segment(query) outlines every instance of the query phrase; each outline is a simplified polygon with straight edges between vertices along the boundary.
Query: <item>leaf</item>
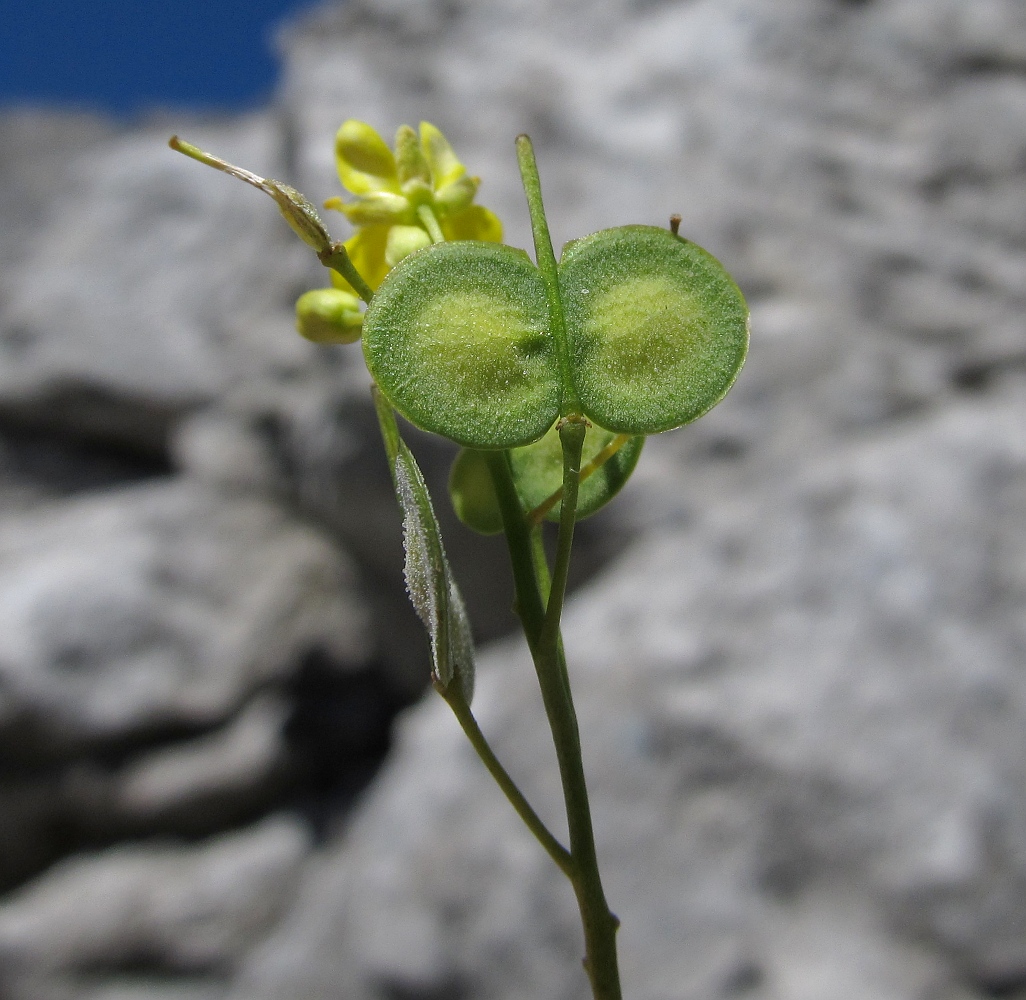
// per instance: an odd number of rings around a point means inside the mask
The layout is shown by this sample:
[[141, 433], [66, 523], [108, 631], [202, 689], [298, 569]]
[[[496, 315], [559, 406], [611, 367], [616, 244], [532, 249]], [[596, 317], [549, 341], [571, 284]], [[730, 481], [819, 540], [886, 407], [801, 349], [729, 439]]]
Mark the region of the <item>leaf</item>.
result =
[[740, 372], [748, 347], [748, 311], [741, 292], [720, 263], [706, 251], [664, 229], [647, 226], [626, 226], [598, 232], [565, 247], [559, 269], [573, 382], [585, 414], [600, 426], [619, 433], [648, 435], [678, 427], [700, 417], [722, 399]]
[[474, 687], [474, 661], [472, 637], [466, 610], [446, 557], [438, 524], [424, 478], [411, 452], [401, 438], [395, 418], [386, 400], [375, 390], [374, 399], [398, 502], [403, 515], [404, 569], [408, 593], [416, 611], [428, 631], [430, 641], [433, 673], [442, 688], [449, 689], [455, 679], [469, 705]]
[[467, 240], [430, 246], [403, 259], [382, 283], [364, 317], [363, 348], [370, 373], [393, 406], [415, 425], [470, 447], [503, 449], [525, 444], [542, 436], [559, 414], [561, 390], [544, 284], [539, 273], [524, 252], [499, 244]]

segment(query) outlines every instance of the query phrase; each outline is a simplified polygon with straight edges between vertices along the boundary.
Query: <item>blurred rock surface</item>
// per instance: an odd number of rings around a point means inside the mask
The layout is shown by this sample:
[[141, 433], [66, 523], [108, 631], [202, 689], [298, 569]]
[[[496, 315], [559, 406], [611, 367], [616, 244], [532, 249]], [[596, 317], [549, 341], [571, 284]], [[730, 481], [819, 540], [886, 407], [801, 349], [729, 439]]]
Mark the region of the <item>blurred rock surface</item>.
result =
[[200, 848], [166, 845], [124, 845], [92, 857], [67, 859], [0, 907], [0, 953], [13, 997], [38, 986], [40, 974], [48, 970], [79, 974], [86, 983], [106, 977], [128, 979], [140, 967], [210, 977], [215, 987], [227, 978], [243, 954], [271, 927], [293, 893], [302, 860], [308, 848], [306, 833], [297, 821], [274, 817], [244, 832], [226, 835]]
[[[424, 117], [447, 132], [517, 245], [530, 243], [511, 138], [534, 135], [555, 241], [628, 221], [660, 224], [681, 210], [684, 232], [728, 262], [754, 307], [751, 360], [728, 401], [692, 428], [650, 441], [628, 494], [583, 540], [634, 537], [630, 550], [572, 602], [566, 629], [610, 899], [620, 916], [626, 995], [637, 1000], [750, 997], [754, 1000], [978, 1000], [1026, 997], [1026, 693], [1022, 680], [1026, 583], [1026, 182], [1026, 12], [1018, 0], [726, 1], [353, 0], [323, 7], [285, 34], [285, 76], [274, 113], [191, 127], [187, 137], [323, 198], [336, 193], [331, 138], [342, 117], [365, 118], [383, 130]], [[121, 132], [87, 119], [31, 124], [21, 115], [0, 124], [40, 161], [38, 173], [5, 149], [0, 162], [24, 195], [0, 200], [19, 250], [5, 240], [0, 291], [0, 715], [0, 857], [13, 881], [72, 848], [78, 853], [0, 902], [0, 996], [14, 1000], [583, 998], [573, 897], [484, 776], [443, 704], [431, 700], [405, 717], [393, 758], [346, 831], [323, 804], [338, 775], [310, 761], [358, 758], [368, 774], [385, 737], [360, 725], [423, 683], [423, 645], [400, 588], [397, 525], [358, 357], [289, 338], [291, 297], [322, 278], [260, 195], [160, 151], [172, 127]], [[505, 642], [484, 654], [477, 710], [504, 758], [554, 825], [562, 815], [548, 741], [524, 650]], [[508, 598], [479, 568], [493, 553], [445, 527], [483, 635], [501, 632]], [[258, 820], [288, 794], [324, 840], [313, 852], [294, 820]], [[439, 494], [450, 451], [419, 436], [415, 445]], [[209, 906], [213, 870], [238, 873], [239, 892]], [[172, 847], [110, 843], [165, 832], [202, 839]], [[303, 768], [315, 805], [294, 795]], [[164, 566], [186, 582], [169, 597]]]

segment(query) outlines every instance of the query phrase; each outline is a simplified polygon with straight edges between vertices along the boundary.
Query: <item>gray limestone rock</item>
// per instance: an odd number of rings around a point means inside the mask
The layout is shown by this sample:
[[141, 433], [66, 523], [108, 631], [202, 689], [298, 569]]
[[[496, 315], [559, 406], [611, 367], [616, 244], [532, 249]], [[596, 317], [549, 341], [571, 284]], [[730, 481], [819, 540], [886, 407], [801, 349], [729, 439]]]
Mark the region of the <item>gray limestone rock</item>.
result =
[[[668, 521], [572, 603], [565, 628], [608, 895], [623, 924], [620, 935], [625, 995], [642, 1000], [700, 997], [960, 999], [1013, 982], [1026, 963], [1022, 802], [1026, 690], [1021, 674], [1026, 524], [1026, 397], [1021, 393], [923, 418], [832, 455], [809, 459], [799, 478], [785, 474], [682, 527]], [[572, 893], [488, 780], [441, 701], [432, 701], [408, 716], [396, 755], [344, 842], [312, 867], [290, 918], [250, 963], [233, 997], [372, 1000], [400, 993], [514, 998], [587, 995]], [[545, 817], [561, 829], [558, 789], [535, 683], [523, 649], [510, 645], [492, 650], [481, 670], [477, 710], [484, 729]], [[687, 490], [687, 473], [660, 487]]]
[[211, 726], [230, 716], [256, 689], [290, 676], [306, 653], [320, 647], [342, 664], [362, 665], [370, 653], [365, 609], [353, 590], [354, 574], [344, 557], [321, 535], [262, 498], [223, 495], [185, 480], [139, 486], [57, 503], [4, 519], [0, 526], [0, 730], [5, 748], [23, 757], [63, 755], [72, 747], [87, 747], [170, 728]]
[[[168, 130], [154, 127], [111, 138], [75, 154], [52, 194], [45, 216], [20, 240], [21, 252], [0, 278], [0, 410], [22, 422], [83, 437], [127, 442], [150, 451], [162, 449], [171, 421], [190, 408], [219, 397], [236, 381], [308, 366], [313, 349], [287, 332], [292, 288], [302, 277], [307, 261], [267, 197], [167, 149]], [[188, 135], [196, 144], [216, 146], [220, 154], [272, 175], [281, 172], [281, 138], [273, 118], [265, 115], [217, 128], [196, 126]]]
[[222, 726], [198, 737], [162, 742], [153, 748], [132, 754], [121, 766], [112, 768], [90, 760], [73, 761], [65, 770], [59, 787], [66, 813], [74, 819], [79, 830], [87, 837], [107, 839], [119, 836], [166, 831], [200, 834], [226, 829], [259, 808], [266, 808], [283, 790], [295, 765], [286, 734], [291, 705], [281, 693], [259, 695]]
[[24, 240], [43, 227], [55, 193], [66, 178], [69, 164], [82, 152], [102, 142], [111, 140], [119, 131], [113, 123], [98, 116], [75, 112], [45, 111], [40, 108], [23, 109], [7, 108], [0, 110], [0, 173], [4, 180], [0, 193], [0, 216], [3, 220], [5, 238], [0, 246], [0, 273], [5, 273], [21, 256]]
[[[337, 192], [330, 137], [344, 116], [364, 118], [387, 132], [396, 122], [426, 118], [442, 126], [472, 170], [486, 178], [479, 198], [499, 211], [514, 245], [531, 245], [510, 137], [526, 129], [536, 141], [555, 245], [602, 227], [631, 221], [663, 225], [672, 211], [684, 213], [683, 232], [726, 260], [750, 297], [799, 300], [822, 320], [782, 346], [785, 360], [806, 362], [786, 386], [772, 386], [773, 405], [791, 411], [795, 395], [814, 396], [820, 441], [946, 398], [966, 383], [1023, 363], [1020, 136], [1023, 11], [1015, 2], [847, 4], [823, 0], [716, 0], [635, 4], [617, 0], [583, 6], [575, 0], [540, 5], [524, 0], [434, 2], [409, 5], [363, 0], [324, 9], [290, 36], [282, 100], [296, 124], [298, 177], [317, 198]], [[750, 421], [751, 443], [766, 447], [791, 434], [787, 418]], [[770, 395], [759, 364], [746, 377], [752, 397]]]
[[[97, 995], [117, 995], [118, 978], [134, 968], [164, 974], [175, 998], [174, 973], [188, 978], [204, 974], [222, 979], [274, 922], [292, 895], [300, 863], [308, 850], [307, 835], [296, 821], [275, 816], [256, 826], [197, 845], [124, 845], [100, 854], [68, 859], [0, 905], [0, 952], [2, 967], [18, 990], [19, 974], [43, 983], [52, 978], [50, 989], [59, 989], [63, 976], [81, 976], [79, 987], [92, 985]], [[96, 988], [106, 978], [106, 994]], [[141, 995], [161, 996], [146, 989]]]
[[[596, 536], [626, 525], [636, 544], [571, 606], [566, 628], [609, 895], [620, 916], [626, 995], [634, 1000], [749, 997], [755, 1000], [975, 1000], [1026, 995], [1026, 786], [1022, 678], [1026, 545], [1023, 129], [1026, 14], [1020, 0], [796, 0], [554, 0], [355, 0], [323, 6], [285, 34], [285, 77], [275, 114], [183, 131], [189, 139], [322, 198], [338, 193], [330, 139], [344, 117], [364, 118], [386, 133], [403, 121], [433, 120], [448, 134], [517, 245], [530, 245], [511, 141], [523, 129], [535, 137], [555, 242], [612, 225], [684, 215], [683, 231], [726, 261], [754, 305], [751, 361], [728, 401], [693, 428], [649, 442], [635, 479]], [[356, 351], [312, 348], [289, 334], [291, 297], [324, 277], [260, 195], [170, 153], [158, 127], [121, 134], [76, 118], [36, 171], [0, 163], [17, 182], [0, 197], [0, 214], [19, 247], [0, 249], [0, 673], [0, 879], [19, 879], [62, 849], [52, 831], [93, 811], [96, 831], [188, 827], [205, 811], [217, 826], [272, 787], [284, 763], [282, 684], [312, 644], [355, 666], [377, 655], [395, 687], [412, 692], [425, 676], [412, 614], [403, 619], [396, 522]], [[574, 899], [483, 773], [443, 705], [434, 700], [406, 717], [393, 760], [353, 824], [311, 856], [294, 827], [275, 841], [273, 904], [214, 893], [253, 847], [246, 834], [193, 850], [128, 847], [54, 869], [0, 908], [0, 994], [15, 1000], [394, 999], [398, 997], [584, 998]], [[484, 726], [546, 817], [559, 827], [561, 807], [543, 716], [523, 649], [507, 643], [484, 654], [477, 705]], [[12, 428], [104, 442], [179, 467], [179, 479], [71, 499], [20, 477]], [[480, 568], [497, 555], [452, 541], [453, 561], [489, 634], [507, 603]], [[345, 538], [373, 591], [355, 598], [347, 564], [320, 530], [297, 522], [288, 506]], [[428, 475], [441, 485], [449, 450], [417, 439]], [[117, 747], [116, 763], [68, 759], [93, 747]], [[28, 136], [24, 122], [3, 119], [0, 135]], [[381, 637], [372, 648], [364, 628], [370, 607]], [[295, 886], [296, 903], [262, 944]]]

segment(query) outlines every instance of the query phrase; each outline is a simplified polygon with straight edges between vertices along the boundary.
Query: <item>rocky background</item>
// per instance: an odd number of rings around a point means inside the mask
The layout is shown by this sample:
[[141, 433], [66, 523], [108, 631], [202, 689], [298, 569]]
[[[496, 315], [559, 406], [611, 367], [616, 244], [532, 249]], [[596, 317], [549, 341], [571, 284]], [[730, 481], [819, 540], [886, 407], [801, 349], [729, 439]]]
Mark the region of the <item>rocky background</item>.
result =
[[[284, 37], [285, 77], [273, 109], [235, 121], [153, 121], [130, 130], [84, 116], [5, 113], [0, 123], [0, 999], [22, 1000], [585, 1000], [572, 894], [490, 783], [438, 698], [409, 709], [426, 683], [423, 639], [402, 593], [398, 528], [357, 350], [313, 348], [291, 334], [291, 301], [325, 276], [260, 195], [166, 150], [171, 131], [321, 199], [335, 193], [330, 139], [346, 116], [390, 129], [426, 117], [447, 132], [517, 245], [529, 245], [511, 140], [521, 130], [536, 138], [555, 242], [627, 221], [663, 224], [671, 213], [736, 273], [754, 311], [751, 360], [729, 399], [698, 425], [652, 440], [624, 497], [582, 531], [582, 578], [565, 622], [608, 893], [622, 920], [621, 961], [628, 1000], [1023, 1000], [1026, 992], [1026, 9], [1019, 0], [356, 0], [323, 8]], [[509, 638], [508, 585], [489, 570], [498, 548], [449, 524], [446, 535], [482, 644], [477, 712], [503, 758], [554, 824], [561, 824], [554, 765], [524, 649]], [[450, 450], [421, 436], [414, 443], [440, 494]]]

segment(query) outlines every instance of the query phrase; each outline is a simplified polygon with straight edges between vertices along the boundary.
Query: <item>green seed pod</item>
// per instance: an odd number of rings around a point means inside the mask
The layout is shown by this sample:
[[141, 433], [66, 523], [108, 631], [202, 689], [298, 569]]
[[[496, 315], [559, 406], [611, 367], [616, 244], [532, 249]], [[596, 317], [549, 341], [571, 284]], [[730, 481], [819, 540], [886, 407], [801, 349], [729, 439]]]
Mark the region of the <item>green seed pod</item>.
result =
[[502, 517], [485, 454], [477, 449], [461, 448], [453, 463], [448, 483], [451, 501], [455, 512], [462, 523], [481, 535], [493, 535], [503, 532]]
[[720, 263], [700, 247], [663, 229], [646, 226], [628, 226], [604, 230], [567, 245], [558, 269], [574, 385], [585, 414], [605, 429], [628, 434], [652, 434], [678, 427], [704, 414], [726, 394], [741, 369], [748, 346], [748, 312], [742, 294]]
[[[578, 520], [594, 513], [611, 500], [627, 481], [637, 464], [645, 437], [620, 435], [593, 425], [587, 430], [583, 449], [577, 513]], [[555, 424], [539, 441], [511, 451], [511, 461], [516, 488], [526, 510], [531, 511], [542, 507], [562, 487], [563, 473], [562, 447]], [[559, 522], [561, 506], [558, 500], [544, 514], [550, 520]]]
[[545, 286], [537, 269], [523, 252], [503, 245], [473, 241], [434, 244], [405, 258], [388, 274], [364, 316], [364, 355], [373, 378], [394, 407], [417, 426], [473, 448], [512, 448], [540, 438], [558, 417], [561, 396], [558, 369], [551, 340]]

